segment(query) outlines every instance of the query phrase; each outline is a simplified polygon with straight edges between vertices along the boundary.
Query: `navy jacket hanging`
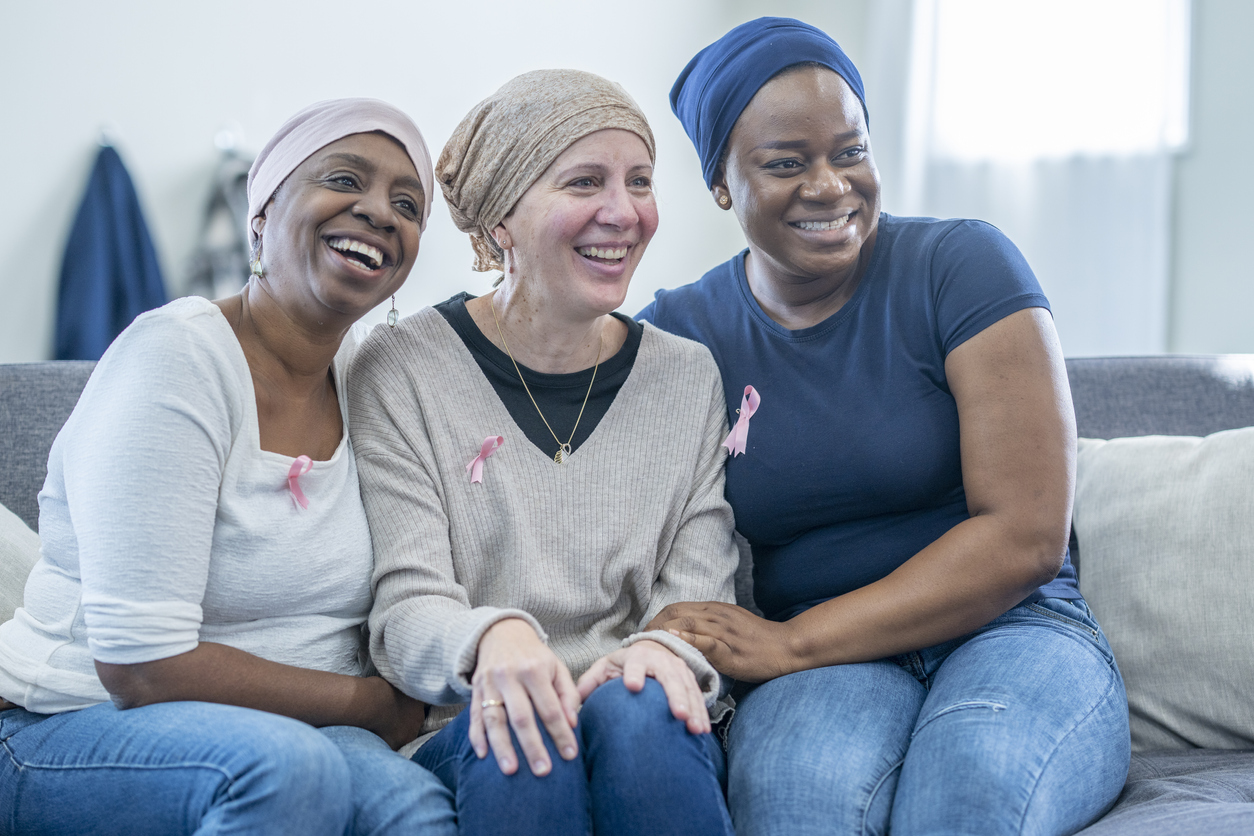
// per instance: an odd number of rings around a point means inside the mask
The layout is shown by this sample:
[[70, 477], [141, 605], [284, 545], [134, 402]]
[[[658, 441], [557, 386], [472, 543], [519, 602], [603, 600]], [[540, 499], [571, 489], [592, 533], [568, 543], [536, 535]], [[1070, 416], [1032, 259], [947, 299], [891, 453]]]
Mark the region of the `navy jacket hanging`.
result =
[[115, 149], [107, 145], [100, 149], [85, 193], [69, 236], [62, 265], [55, 336], [55, 359], [98, 360], [114, 338], [140, 313], [165, 304], [167, 297], [154, 248], [131, 179]]

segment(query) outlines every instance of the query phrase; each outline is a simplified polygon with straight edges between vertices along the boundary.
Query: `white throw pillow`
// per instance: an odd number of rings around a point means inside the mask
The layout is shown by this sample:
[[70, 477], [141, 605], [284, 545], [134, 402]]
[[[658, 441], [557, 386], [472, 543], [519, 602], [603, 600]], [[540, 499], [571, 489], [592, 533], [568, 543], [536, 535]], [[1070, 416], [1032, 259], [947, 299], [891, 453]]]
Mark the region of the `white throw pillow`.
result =
[[1216, 433], [1205, 438], [1160, 436], [1104, 440], [1080, 439], [1074, 523], [1079, 546], [1081, 590], [1106, 633], [1127, 685], [1133, 749], [1254, 748], [1254, 431], [1254, 427]]
[[40, 542], [37, 534], [28, 527], [23, 521], [4, 506], [0, 504], [0, 624], [13, 618], [14, 610], [22, 605], [24, 588], [29, 574], [39, 557]]

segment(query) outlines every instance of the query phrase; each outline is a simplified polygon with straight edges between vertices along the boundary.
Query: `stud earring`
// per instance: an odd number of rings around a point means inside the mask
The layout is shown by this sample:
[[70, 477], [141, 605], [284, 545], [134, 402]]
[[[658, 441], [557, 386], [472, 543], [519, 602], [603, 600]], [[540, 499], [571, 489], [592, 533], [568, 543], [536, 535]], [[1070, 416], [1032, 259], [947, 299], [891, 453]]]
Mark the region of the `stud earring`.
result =
[[718, 198], [718, 202], [721, 207], [726, 208], [730, 205], [730, 199], [727, 195], [723, 195]]
[[392, 307], [387, 316], [387, 322], [390, 328], [395, 328], [399, 315], [395, 305], [395, 297], [393, 294], [392, 299]]

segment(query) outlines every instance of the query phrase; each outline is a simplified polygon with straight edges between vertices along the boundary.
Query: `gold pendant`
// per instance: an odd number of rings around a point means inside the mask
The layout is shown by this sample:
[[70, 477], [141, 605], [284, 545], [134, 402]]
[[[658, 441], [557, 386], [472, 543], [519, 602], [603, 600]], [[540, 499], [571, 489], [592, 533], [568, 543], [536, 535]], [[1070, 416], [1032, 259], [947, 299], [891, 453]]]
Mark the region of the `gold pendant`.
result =
[[561, 446], [554, 456], [554, 462], [559, 465], [564, 464], [571, 453], [569, 443]]

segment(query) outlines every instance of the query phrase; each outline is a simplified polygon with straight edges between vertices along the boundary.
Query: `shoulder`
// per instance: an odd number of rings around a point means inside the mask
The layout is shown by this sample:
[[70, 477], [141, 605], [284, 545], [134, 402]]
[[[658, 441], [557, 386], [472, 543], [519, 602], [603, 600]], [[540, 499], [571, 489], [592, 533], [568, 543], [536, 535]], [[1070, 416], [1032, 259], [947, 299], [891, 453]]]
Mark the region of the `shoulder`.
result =
[[917, 251], [933, 249], [944, 241], [951, 245], [970, 240], [976, 240], [989, 235], [1004, 237], [993, 225], [979, 220], [963, 218], [940, 218], [916, 216], [897, 216], [882, 212], [878, 227], [878, 238], [891, 251]]
[[377, 325], [356, 345], [346, 372], [348, 403], [355, 420], [380, 411], [397, 419], [402, 414], [413, 418], [414, 404], [431, 400], [446, 401], [461, 390], [468, 364], [474, 363], [454, 329], [436, 309], [428, 307], [400, 320], [394, 328], [384, 324]]
[[641, 341], [641, 351], [647, 350], [653, 358], [673, 358], [683, 362], [713, 362], [708, 348], [700, 342], [662, 329], [646, 319], [643, 323], [643, 331]]
[[224, 385], [238, 385], [248, 373], [247, 363], [232, 329], [216, 305], [200, 297], [185, 297], [140, 315], [118, 336], [102, 358], [98, 367], [99, 374], [116, 377], [143, 376], [148, 386], [203, 387], [206, 375]]
[[880, 232], [887, 255], [895, 261], [925, 259], [933, 263], [973, 256], [983, 253], [1012, 254], [1021, 258], [1018, 249], [1003, 232], [993, 225], [984, 221], [964, 218], [944, 219], [921, 217], [898, 217], [885, 214], [881, 216]]
[[[351, 352], [351, 368], [354, 375], [379, 373], [391, 369], [405, 368], [418, 359], [435, 355], [452, 350], [461, 344], [456, 334], [441, 314], [431, 306], [399, 320], [395, 327], [380, 323], [367, 331], [358, 331], [358, 339]], [[429, 373], [435, 369], [426, 369]]]
[[225, 448], [247, 415], [251, 378], [247, 362], [229, 323], [215, 304], [198, 297], [187, 297], [141, 315], [115, 339], [96, 366], [67, 425], [67, 437], [98, 440], [97, 432], [119, 433], [123, 427], [141, 427], [153, 434], [193, 421], [216, 439]]
[[663, 330], [687, 336], [696, 332], [697, 321], [712, 315], [717, 317], [718, 312], [735, 303], [739, 293], [737, 273], [737, 265], [743, 265], [745, 250], [732, 258], [708, 271], [698, 281], [672, 289], [662, 289], [655, 293], [654, 301], [639, 313], [635, 318], [652, 323]]
[[[884, 270], [892, 284], [902, 278], [901, 287], [921, 287], [930, 307], [930, 316], [940, 346], [946, 355], [955, 347], [1005, 316], [1027, 307], [1049, 308], [1049, 303], [1028, 263], [1016, 246], [996, 227], [983, 221], [968, 219], [887, 218], [888, 243]], [[910, 294], [899, 294], [897, 298], [904, 304], [909, 304]]]
[[722, 383], [718, 367], [708, 347], [700, 342], [664, 330], [645, 320], [637, 362], [643, 370], [652, 374], [664, 370], [668, 377], [673, 376], [691, 385], [712, 381]]
[[171, 349], [213, 351], [227, 334], [234, 335], [217, 305], [205, 298], [192, 296], [180, 298], [138, 316], [118, 337], [110, 348], [132, 349], [152, 343], [167, 343]]

